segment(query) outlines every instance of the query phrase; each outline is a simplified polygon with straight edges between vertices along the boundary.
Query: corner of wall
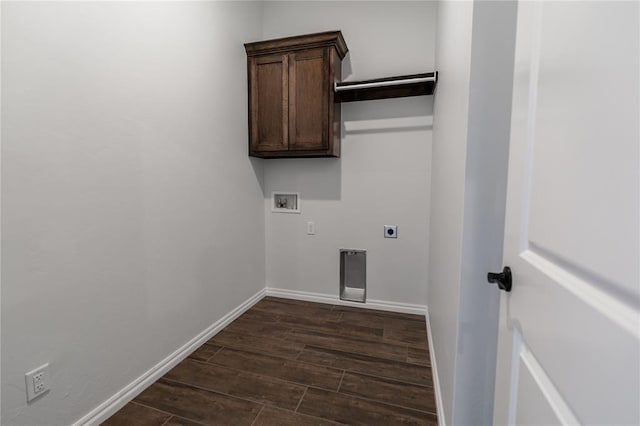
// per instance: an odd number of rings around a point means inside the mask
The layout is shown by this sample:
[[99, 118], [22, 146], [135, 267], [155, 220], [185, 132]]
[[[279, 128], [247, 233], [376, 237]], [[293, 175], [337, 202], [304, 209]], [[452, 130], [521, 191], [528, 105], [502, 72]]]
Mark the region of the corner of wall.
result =
[[[0, 67], [0, 242], [2, 239], [2, 198], [1, 194], [2, 182], [2, 139], [2, 103], [2, 67]], [[1, 313], [2, 301], [2, 244], [0, 244], [0, 331], [2, 328], [2, 315]], [[4, 2], [0, 1], [0, 64], [2, 61], [2, 27], [3, 29], [2, 20], [2, 11]], [[2, 419], [2, 404], [1, 385], [0, 388], [0, 419]], [[2, 364], [2, 340], [0, 337], [0, 367]], [[1, 376], [1, 366], [0, 368], [0, 378]]]
[[427, 327], [428, 341], [431, 366], [435, 397], [438, 423], [439, 426], [446, 426], [446, 414], [444, 410], [442, 393], [441, 388], [437, 365], [435, 346], [432, 336], [431, 325], [428, 306], [425, 310], [425, 316]]
[[436, 63], [439, 79], [435, 95], [433, 156], [430, 235], [431, 241], [429, 280], [429, 320], [432, 336], [434, 358], [438, 359], [438, 379], [442, 404], [441, 410], [445, 418], [451, 420], [453, 415], [457, 362], [462, 254], [466, 152], [469, 103], [469, 90], [473, 12], [473, 2], [439, 1], [437, 6]]
[[264, 32], [265, 16], [265, 1], [261, 0], [258, 1], [258, 2], [260, 10], [260, 29], [259, 33], [261, 34], [261, 38], [263, 38], [263, 40], [265, 36]]
[[260, 290], [255, 294], [201, 332], [123, 388], [104, 402], [75, 422], [73, 426], [93, 425], [102, 423], [169, 371], [224, 328], [248, 310], [265, 296], [265, 290]]

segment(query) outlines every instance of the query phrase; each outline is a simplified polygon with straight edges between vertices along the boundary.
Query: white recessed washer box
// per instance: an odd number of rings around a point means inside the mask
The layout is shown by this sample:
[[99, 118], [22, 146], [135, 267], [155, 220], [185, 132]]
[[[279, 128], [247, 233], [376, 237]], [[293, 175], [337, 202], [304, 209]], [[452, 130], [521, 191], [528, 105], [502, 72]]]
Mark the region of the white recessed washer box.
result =
[[301, 209], [300, 207], [301, 201], [299, 192], [275, 191], [272, 193], [271, 202], [272, 212], [285, 213], [301, 213]]

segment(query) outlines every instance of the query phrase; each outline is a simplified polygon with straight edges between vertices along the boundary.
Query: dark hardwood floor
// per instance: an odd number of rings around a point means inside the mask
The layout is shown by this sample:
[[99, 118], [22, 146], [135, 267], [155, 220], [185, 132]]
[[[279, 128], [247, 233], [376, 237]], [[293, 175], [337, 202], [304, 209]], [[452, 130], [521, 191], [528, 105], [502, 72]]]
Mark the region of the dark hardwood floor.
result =
[[108, 426], [125, 425], [280, 425], [438, 425], [424, 316], [411, 315], [266, 297], [147, 389], [103, 424]]

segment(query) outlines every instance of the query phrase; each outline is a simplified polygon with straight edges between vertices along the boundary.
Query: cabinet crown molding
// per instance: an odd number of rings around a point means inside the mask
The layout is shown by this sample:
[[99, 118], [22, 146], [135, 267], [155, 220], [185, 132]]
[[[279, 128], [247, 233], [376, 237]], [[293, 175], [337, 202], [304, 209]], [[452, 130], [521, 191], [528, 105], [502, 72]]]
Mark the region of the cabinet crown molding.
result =
[[300, 50], [319, 47], [334, 47], [341, 61], [349, 50], [341, 32], [339, 30], [283, 38], [247, 43], [244, 44], [247, 57]]

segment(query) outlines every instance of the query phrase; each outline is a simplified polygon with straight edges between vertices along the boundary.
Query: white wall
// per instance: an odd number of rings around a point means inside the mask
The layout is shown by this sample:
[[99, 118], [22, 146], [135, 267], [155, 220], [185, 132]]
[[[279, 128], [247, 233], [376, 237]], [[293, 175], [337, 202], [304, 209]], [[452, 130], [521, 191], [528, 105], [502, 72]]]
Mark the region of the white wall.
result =
[[[178, 2], [120, 2], [3, 2], [2, 23], [2, 324], [2, 425], [69, 425], [265, 286], [264, 205], [261, 162], [247, 158], [246, 61], [242, 43], [261, 38], [261, 5], [252, 3]], [[52, 392], [26, 405], [24, 372], [50, 361]]]
[[489, 285], [486, 280], [487, 271], [502, 271], [503, 240], [508, 161], [516, 19], [516, 2], [492, 1], [479, 1], [474, 4], [473, 21], [465, 186], [459, 313], [459, 324], [454, 393], [454, 401], [452, 425], [492, 425], [500, 293], [496, 285]]
[[[342, 104], [342, 151], [340, 159], [290, 159], [265, 161], [265, 194], [268, 198], [272, 191], [300, 191], [302, 199], [301, 215], [271, 213], [270, 200], [266, 199], [266, 232], [267, 286], [339, 296], [339, 248], [367, 248], [367, 299], [426, 305], [426, 289], [429, 230], [429, 199], [431, 148], [432, 97], [418, 97]], [[266, 2], [264, 8], [263, 39], [338, 29], [342, 31], [350, 51], [343, 63], [343, 80], [355, 80], [425, 72], [434, 70], [435, 2]], [[398, 224], [399, 239], [383, 239], [384, 224]], [[306, 236], [306, 221], [315, 221], [316, 235]]]
[[434, 124], [433, 169], [430, 276], [429, 281], [429, 310], [445, 416], [448, 423], [458, 425], [492, 425], [499, 295], [497, 287], [486, 282], [486, 272], [501, 270], [505, 202], [515, 35], [516, 6], [514, 2], [493, 1], [459, 2], [441, 1], [439, 5], [438, 24], [437, 65], [440, 75], [435, 101]]
[[458, 315], [462, 258], [461, 250], [464, 198], [466, 147], [468, 117], [473, 2], [440, 1], [438, 5], [437, 27], [436, 64], [439, 75], [434, 102], [434, 111], [432, 169], [429, 276], [429, 317], [440, 388], [443, 402], [443, 412], [439, 413], [449, 425], [452, 418], [453, 397], [458, 328]]

